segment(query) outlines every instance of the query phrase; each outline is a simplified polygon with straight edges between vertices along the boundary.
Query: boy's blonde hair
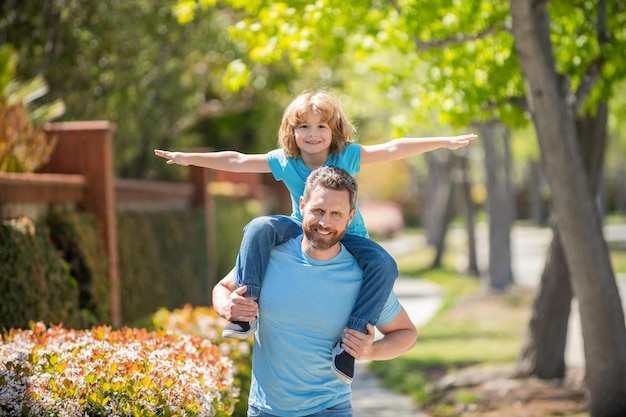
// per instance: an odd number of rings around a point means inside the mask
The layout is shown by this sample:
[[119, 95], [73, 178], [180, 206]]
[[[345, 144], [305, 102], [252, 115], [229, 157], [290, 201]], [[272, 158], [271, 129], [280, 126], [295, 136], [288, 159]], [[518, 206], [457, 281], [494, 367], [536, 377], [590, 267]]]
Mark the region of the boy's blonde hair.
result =
[[324, 90], [315, 90], [317, 91], [304, 92], [294, 99], [285, 110], [279, 130], [278, 135], [278, 141], [279, 145], [284, 151], [286, 156], [292, 158], [297, 158], [300, 154], [300, 150], [297, 145], [295, 139], [295, 129], [299, 124], [303, 122], [303, 115], [310, 111], [321, 115], [323, 122], [328, 124], [332, 131], [332, 141], [329, 150], [330, 154], [339, 154], [352, 140], [352, 135], [354, 128], [352, 124], [344, 115], [339, 101], [336, 97]]

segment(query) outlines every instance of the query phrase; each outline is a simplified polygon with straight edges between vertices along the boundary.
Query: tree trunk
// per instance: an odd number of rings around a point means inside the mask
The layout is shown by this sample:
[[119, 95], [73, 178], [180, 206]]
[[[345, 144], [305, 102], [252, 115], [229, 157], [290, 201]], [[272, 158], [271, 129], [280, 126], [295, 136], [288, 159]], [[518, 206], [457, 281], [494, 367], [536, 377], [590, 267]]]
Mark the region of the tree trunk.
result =
[[599, 213], [576, 142], [576, 127], [569, 92], [561, 88], [551, 50], [549, 20], [545, 2], [538, 3], [530, 0], [511, 0], [512, 31], [527, 87], [528, 99], [541, 150], [542, 166], [552, 193], [554, 221], [559, 233], [574, 293], [579, 302], [586, 366], [586, 379], [590, 395], [590, 413], [592, 417], [614, 417], [626, 415], [626, 331], [623, 311], [606, 244], [603, 237]]
[[468, 245], [468, 263], [467, 272], [469, 275], [478, 277], [480, 273], [477, 260], [475, 224], [475, 210], [471, 192], [471, 185], [467, 165], [467, 158], [464, 154], [460, 156], [455, 156], [457, 166], [460, 173], [460, 184], [458, 184], [459, 196], [459, 202], [462, 207], [466, 221], [465, 221]]
[[436, 269], [442, 267], [443, 256], [445, 252], [445, 240], [448, 228], [451, 221], [454, 216], [454, 188], [452, 182], [448, 181], [447, 183], [440, 184], [438, 194], [445, 204], [442, 214], [439, 218], [441, 223], [437, 229], [439, 233], [434, 238], [434, 244], [436, 253], [430, 268]]
[[547, 207], [546, 200], [544, 196], [544, 181], [539, 162], [534, 160], [529, 163], [529, 190], [530, 194], [529, 199], [529, 208], [530, 216], [534, 224], [541, 226], [545, 226], [547, 223]]
[[[516, 372], [520, 377], [533, 375], [544, 379], [563, 378], [566, 372], [565, 359], [565, 350], [572, 295], [570, 279], [557, 230], [553, 228], [553, 239], [550, 245], [536, 300], [534, 304], [533, 313], [518, 360]], [[592, 195], [599, 195], [602, 170], [606, 145], [606, 130], [608, 114], [607, 102], [600, 102], [594, 114], [584, 114], [578, 118], [576, 123], [579, 141], [580, 153], [591, 184]]]
[[510, 132], [502, 124], [495, 122], [481, 124], [481, 136], [484, 145], [485, 155], [484, 159], [487, 178], [487, 207], [489, 227], [489, 288], [497, 290], [505, 290], [514, 283], [511, 253], [511, 241], [510, 236], [513, 219], [513, 202], [510, 179], [510, 159], [508, 143]]
[[425, 190], [425, 195], [422, 206], [422, 216], [428, 244], [437, 247], [441, 236], [446, 235], [442, 228], [447, 227], [445, 219], [445, 212], [448, 203], [450, 180], [450, 166], [448, 157], [442, 157], [440, 153], [436, 152], [429, 152], [424, 155], [428, 164], [428, 175], [424, 186]]
[[516, 375], [521, 376], [529, 376], [533, 375], [545, 379], [559, 379], [564, 378], [566, 372], [565, 351], [572, 296], [569, 274], [557, 230], [553, 228], [553, 239], [549, 248], [536, 299], [534, 300], [533, 312], [516, 366]]
[[452, 175], [453, 167], [451, 155], [447, 155], [435, 152], [430, 152], [425, 154], [429, 166], [428, 177], [426, 186], [427, 190], [427, 195], [423, 207], [423, 216], [427, 233], [427, 242], [435, 248], [436, 254], [430, 267], [439, 269], [442, 265], [442, 260], [445, 249], [445, 239], [449, 224], [454, 215], [454, 199]]

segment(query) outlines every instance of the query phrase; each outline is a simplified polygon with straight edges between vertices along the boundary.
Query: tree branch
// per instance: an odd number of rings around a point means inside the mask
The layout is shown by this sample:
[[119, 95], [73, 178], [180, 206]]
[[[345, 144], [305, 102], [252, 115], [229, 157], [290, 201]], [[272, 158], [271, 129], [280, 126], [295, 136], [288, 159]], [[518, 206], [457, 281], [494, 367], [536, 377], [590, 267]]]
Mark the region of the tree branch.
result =
[[496, 27], [492, 26], [481, 32], [474, 34], [462, 34], [464, 33], [457, 34], [448, 38], [435, 40], [430, 42], [423, 42], [413, 36], [413, 41], [418, 51], [424, 51], [441, 48], [452, 45], [456, 45], [471, 41], [485, 38], [496, 31]]

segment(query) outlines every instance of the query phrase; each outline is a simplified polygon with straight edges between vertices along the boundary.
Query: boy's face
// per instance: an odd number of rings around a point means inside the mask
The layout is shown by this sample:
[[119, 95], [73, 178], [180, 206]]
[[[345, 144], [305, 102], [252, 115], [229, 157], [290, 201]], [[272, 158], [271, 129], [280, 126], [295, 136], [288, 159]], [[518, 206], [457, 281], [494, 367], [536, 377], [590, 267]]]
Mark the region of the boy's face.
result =
[[307, 202], [301, 197], [300, 204], [304, 236], [303, 244], [306, 248], [309, 256], [318, 259], [324, 259], [337, 255], [333, 250], [346, 233], [347, 228], [355, 213], [355, 209], [350, 209], [349, 194], [347, 190], [338, 191], [322, 187], [318, 187], [311, 192]]
[[321, 120], [322, 114], [309, 111], [303, 114], [302, 122], [295, 127], [295, 136], [296, 144], [302, 153], [312, 155], [318, 154], [322, 152], [328, 152], [332, 142], [333, 132], [329, 125], [325, 122]]

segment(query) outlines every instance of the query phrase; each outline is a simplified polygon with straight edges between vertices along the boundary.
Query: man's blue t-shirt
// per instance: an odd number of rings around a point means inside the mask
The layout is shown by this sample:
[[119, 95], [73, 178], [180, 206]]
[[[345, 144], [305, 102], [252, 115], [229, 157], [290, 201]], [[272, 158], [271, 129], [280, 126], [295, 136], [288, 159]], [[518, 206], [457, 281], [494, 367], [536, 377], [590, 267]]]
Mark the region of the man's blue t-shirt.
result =
[[[350, 386], [338, 380], [331, 371], [332, 357], [332, 348], [341, 337], [359, 293], [362, 282], [362, 272], [353, 256], [342, 246], [340, 253], [330, 260], [321, 261], [311, 258], [301, 250], [301, 235], [273, 248], [259, 299], [258, 331], [255, 335], [253, 354], [253, 371], [249, 403], [264, 412], [278, 416], [308, 415], [350, 400], [351, 395]], [[387, 324], [399, 314], [401, 307], [395, 295], [391, 293], [378, 321], [378, 325]]]
[[[292, 216], [302, 221], [302, 217], [299, 209], [300, 205], [299, 200], [303, 194], [306, 180], [313, 170], [309, 169], [304, 163], [301, 157], [293, 158], [286, 157], [282, 149], [277, 149], [268, 153], [268, 163], [274, 177], [277, 181], [283, 181], [290, 193], [292, 204]], [[361, 145], [357, 144], [349, 144], [339, 155], [330, 155], [324, 165], [327, 166], [337, 166], [347, 171], [350, 175], [354, 176], [360, 171], [361, 149]], [[368, 237], [363, 218], [357, 205], [357, 209], [355, 215], [348, 228], [346, 233], [352, 234], [364, 237]]]

